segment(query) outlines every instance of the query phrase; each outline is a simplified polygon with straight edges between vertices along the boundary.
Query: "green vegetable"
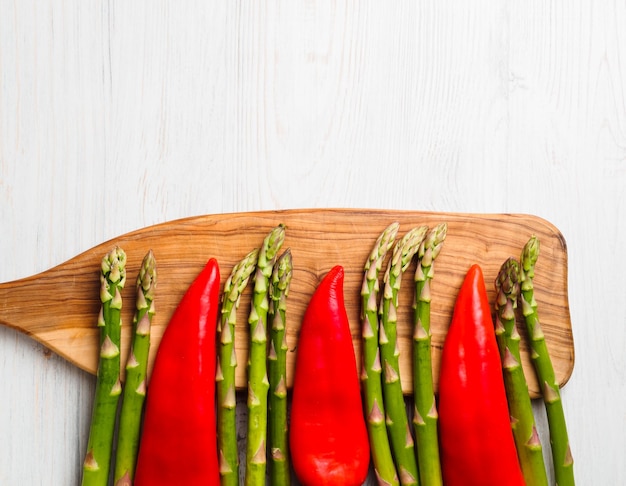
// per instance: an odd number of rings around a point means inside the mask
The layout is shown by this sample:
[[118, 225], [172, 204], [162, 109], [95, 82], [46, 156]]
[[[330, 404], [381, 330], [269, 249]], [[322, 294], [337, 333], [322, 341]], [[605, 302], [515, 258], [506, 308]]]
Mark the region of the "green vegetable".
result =
[[367, 427], [375, 473], [380, 483], [397, 486], [399, 482], [394, 463], [385, 422], [385, 409], [383, 401], [381, 378], [381, 365], [378, 341], [379, 327], [377, 310], [379, 287], [378, 274], [381, 270], [384, 258], [392, 246], [399, 229], [399, 223], [391, 223], [377, 239], [365, 265], [361, 296], [362, 301], [361, 309], [362, 347], [363, 357], [361, 375]]
[[379, 343], [383, 374], [383, 395], [386, 412], [386, 418], [387, 428], [400, 481], [402, 485], [414, 485], [419, 484], [418, 471], [414, 448], [414, 442], [409, 425], [401, 382], [399, 363], [399, 357], [400, 353], [397, 341], [397, 322], [398, 296], [401, 285], [402, 275], [411, 262], [413, 257], [417, 252], [428, 230], [427, 226], [411, 229], [396, 245], [387, 268], [384, 278], [384, 286], [379, 311], [380, 316]]
[[236, 405], [235, 372], [237, 361], [234, 344], [236, 317], [236, 310], [239, 306], [240, 298], [256, 265], [259, 249], [254, 249], [234, 266], [224, 286], [222, 297], [221, 316], [218, 324], [219, 350], [217, 360], [216, 378], [217, 394], [217, 428], [220, 474], [222, 486], [239, 486], [239, 463], [236, 424]]
[[415, 436], [419, 474], [423, 484], [437, 486], [442, 484], [442, 473], [441, 468], [438, 435], [438, 415], [434, 392], [432, 371], [430, 314], [431, 296], [431, 282], [434, 277], [434, 262], [441, 250], [447, 234], [447, 223], [441, 223], [430, 231], [420, 246], [415, 276], [414, 324], [413, 345], [413, 393], [415, 409], [413, 421]]
[[147, 385], [147, 367], [149, 354], [151, 322], [155, 312], [154, 299], [157, 283], [157, 275], [156, 260], [151, 249], [144, 257], [136, 282], [136, 310], [133, 320], [133, 335], [128, 358], [126, 364], [126, 373], [119, 422], [114, 478], [116, 486], [131, 485], [134, 477], [140, 438], [141, 425]]
[[573, 459], [570, 447], [565, 417], [561, 399], [560, 389], [554, 371], [552, 363], [539, 320], [537, 303], [534, 297], [534, 286], [533, 282], [535, 267], [539, 254], [540, 244], [536, 237], [532, 236], [526, 244], [523, 249], [520, 261], [520, 274], [521, 294], [519, 298], [532, 350], [532, 363], [540, 384], [550, 432], [550, 439], [556, 483], [560, 486], [571, 486], [575, 484], [574, 478]]
[[267, 372], [267, 317], [269, 306], [269, 282], [278, 253], [284, 241], [285, 233], [285, 227], [281, 224], [272, 230], [266, 237], [259, 253], [254, 281], [254, 289], [250, 314], [248, 319], [250, 334], [249, 359], [248, 366], [248, 397], [247, 404], [248, 410], [246, 464], [246, 485], [264, 485], [266, 473], [267, 409], [269, 382]]
[[270, 326], [270, 348], [268, 358], [269, 383], [270, 387], [268, 410], [269, 430], [270, 470], [270, 484], [277, 486], [289, 486], [290, 480], [288, 441], [286, 369], [287, 345], [285, 332], [287, 323], [286, 318], [287, 299], [292, 275], [292, 255], [288, 248], [275, 263], [270, 284], [270, 301], [268, 326]]
[[102, 258], [101, 265], [101, 279], [100, 297], [102, 304], [97, 324], [100, 330], [100, 341], [99, 361], [96, 380], [96, 387], [87, 450], [83, 466], [82, 484], [85, 486], [108, 485], [117, 408], [121, 392], [120, 367], [121, 312], [122, 306], [121, 292], [126, 280], [126, 254], [121, 248], [115, 247]]
[[515, 259], [509, 258], [503, 264], [495, 281], [496, 297], [495, 303], [496, 317], [495, 331], [503, 370], [503, 375], [511, 420], [511, 425], [522, 472], [527, 486], [547, 486], [548, 482], [543, 457], [542, 448], [536, 428], [531, 401], [521, 362], [519, 346], [521, 341], [516, 326], [515, 311], [520, 288], [519, 283], [519, 264]]

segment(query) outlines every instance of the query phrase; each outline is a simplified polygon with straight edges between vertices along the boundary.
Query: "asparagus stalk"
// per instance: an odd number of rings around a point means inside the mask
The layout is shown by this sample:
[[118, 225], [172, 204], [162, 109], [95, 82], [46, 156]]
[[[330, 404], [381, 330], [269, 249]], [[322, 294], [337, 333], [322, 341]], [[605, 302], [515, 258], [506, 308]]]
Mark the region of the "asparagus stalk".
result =
[[434, 277], [434, 262], [441, 250], [447, 234], [447, 223], [441, 223], [431, 230], [420, 246], [415, 276], [414, 322], [413, 349], [413, 379], [414, 415], [413, 424], [415, 436], [419, 474], [423, 484], [438, 486], [443, 484], [439, 452], [438, 435], [438, 415], [435, 398], [432, 371], [430, 311], [431, 299], [431, 282]]
[[268, 407], [270, 464], [270, 484], [276, 486], [290, 486], [287, 411], [286, 362], [287, 353], [286, 330], [286, 314], [287, 300], [292, 274], [292, 255], [288, 248], [277, 260], [273, 270], [270, 288], [270, 296], [269, 319], [271, 343], [268, 358], [268, 366], [270, 390]]
[[111, 463], [112, 449], [118, 403], [121, 392], [120, 371], [120, 352], [122, 299], [121, 295], [126, 279], [126, 254], [121, 248], [115, 247], [102, 258], [101, 265], [101, 279], [100, 296], [102, 304], [97, 324], [100, 330], [99, 342], [100, 346], [95, 395], [93, 406], [91, 424], [86, 454], [83, 466], [83, 475], [82, 482], [83, 486], [107, 485]]
[[241, 295], [248, 283], [250, 277], [256, 266], [259, 249], [254, 249], [234, 266], [224, 286], [222, 297], [221, 317], [218, 326], [219, 348], [216, 373], [217, 401], [217, 421], [219, 461], [221, 482], [221, 486], [239, 486], [239, 465], [236, 420], [236, 406], [235, 373], [237, 362], [234, 345], [236, 316], [236, 311], [239, 306]]
[[531, 401], [521, 362], [519, 346], [520, 342], [520, 336], [516, 327], [515, 310], [517, 306], [517, 300], [520, 289], [519, 281], [519, 263], [514, 258], [509, 258], [502, 265], [495, 282], [496, 297], [495, 304], [496, 318], [495, 331], [502, 363], [503, 375], [511, 419], [511, 426], [523, 475], [527, 486], [547, 486], [548, 484], [541, 445], [535, 424]]
[[363, 282], [361, 292], [362, 364], [361, 371], [366, 419], [374, 468], [379, 484], [383, 485], [398, 486], [399, 482], [393, 459], [385, 422], [385, 410], [383, 401], [381, 377], [382, 373], [378, 341], [379, 329], [377, 310], [379, 287], [378, 274], [381, 270], [384, 258], [392, 246], [399, 228], [399, 223], [391, 223], [378, 238], [365, 265]]
[[254, 282], [253, 300], [248, 320], [250, 333], [250, 339], [248, 369], [248, 397], [247, 404], [248, 410], [246, 464], [246, 473], [245, 482], [247, 486], [264, 485], [266, 476], [267, 410], [269, 383], [267, 372], [267, 342], [268, 338], [266, 325], [269, 306], [268, 292], [269, 282], [278, 253], [284, 241], [285, 227], [281, 224], [272, 230], [266, 237], [259, 253]]
[[151, 322], [155, 312], [154, 299], [157, 283], [156, 260], [151, 249], [144, 257], [136, 282], [136, 310], [133, 320], [133, 335], [128, 358], [126, 364], [126, 373], [119, 422], [114, 478], [116, 486], [131, 486], [133, 481], [140, 438], [143, 408], [146, 394], [147, 382], [147, 367], [150, 343], [150, 336]]
[[540, 244], [536, 236], [532, 236], [523, 248], [520, 263], [520, 275], [521, 293], [519, 298], [530, 342], [533, 366], [540, 384], [550, 432], [550, 440], [556, 483], [560, 486], [571, 486], [575, 484], [574, 478], [573, 459], [570, 448], [566, 422], [559, 387], [539, 320], [537, 303], [534, 297], [534, 285], [533, 281], [535, 267], [539, 254]]
[[411, 229], [398, 243], [394, 249], [384, 277], [384, 287], [379, 309], [380, 319], [379, 342], [383, 373], [383, 397], [386, 410], [386, 421], [393, 454], [398, 472], [401, 485], [415, 485], [419, 484], [418, 470], [414, 447], [414, 442], [410, 428], [402, 389], [399, 362], [400, 353], [397, 341], [397, 320], [398, 296], [401, 285], [402, 275], [417, 252], [428, 230], [427, 226]]

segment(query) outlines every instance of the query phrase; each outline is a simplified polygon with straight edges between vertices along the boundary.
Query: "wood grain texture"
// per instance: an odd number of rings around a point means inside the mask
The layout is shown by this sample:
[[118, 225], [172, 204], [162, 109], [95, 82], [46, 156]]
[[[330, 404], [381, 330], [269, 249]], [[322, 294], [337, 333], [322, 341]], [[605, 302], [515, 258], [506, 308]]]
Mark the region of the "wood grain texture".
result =
[[[483, 269], [490, 297], [493, 302], [493, 282], [501, 264], [510, 256], [518, 257], [524, 244], [531, 235], [536, 234], [542, 244], [536, 279], [537, 295], [542, 323], [559, 383], [563, 386], [570, 377], [574, 363], [574, 349], [569, 310], [567, 284], [567, 250], [564, 238], [552, 224], [533, 215], [499, 214], [491, 215], [372, 210], [316, 209], [222, 214], [187, 218], [140, 229], [103, 243], [48, 271], [19, 281], [0, 284], [0, 322], [26, 333], [78, 366], [92, 373], [96, 372], [98, 332], [95, 323], [100, 304], [98, 299], [100, 258], [115, 244], [126, 250], [128, 259], [127, 270], [128, 284], [124, 290], [123, 331], [123, 358], [127, 352], [134, 305], [134, 281], [144, 254], [151, 248], [157, 257], [159, 278], [156, 300], [157, 314], [154, 321], [150, 368], [164, 329], [181, 296], [209, 257], [216, 257], [220, 264], [223, 284], [234, 264], [250, 250], [259, 246], [270, 229], [281, 222], [287, 226], [284, 248], [290, 247], [294, 261], [294, 270], [288, 305], [288, 386], [291, 386], [300, 323], [310, 297], [321, 279], [333, 265], [344, 265], [346, 306], [351, 325], [355, 351], [360, 356], [360, 291], [364, 265], [375, 239], [394, 220], [401, 224], [400, 235], [415, 226], [448, 223], [448, 235], [442, 252], [435, 265], [436, 276], [433, 287], [432, 318], [434, 375], [438, 375], [440, 353], [451, 316], [457, 290], [470, 264], [479, 263]], [[411, 364], [413, 280], [409, 270], [401, 291], [398, 324], [403, 390], [411, 391]], [[244, 293], [238, 313], [235, 344], [239, 363], [246, 363], [248, 336], [247, 316], [250, 306], [250, 292]], [[539, 396], [539, 391], [528, 357], [527, 347], [523, 346], [525, 365], [532, 395]], [[236, 384], [242, 390], [246, 385], [245, 366], [238, 366]]]

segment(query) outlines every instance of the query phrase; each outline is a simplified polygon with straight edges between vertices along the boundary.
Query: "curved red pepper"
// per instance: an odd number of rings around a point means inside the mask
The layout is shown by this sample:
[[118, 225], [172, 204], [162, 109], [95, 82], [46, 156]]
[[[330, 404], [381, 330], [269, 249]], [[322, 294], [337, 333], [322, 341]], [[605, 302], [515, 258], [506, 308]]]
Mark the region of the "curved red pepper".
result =
[[217, 260], [211, 259], [187, 290], [172, 316], [163, 336], [157, 352], [147, 395], [145, 415], [134, 486], [183, 485], [219, 485], [219, 476], [216, 434], [215, 399], [216, 344], [215, 339], [220, 293], [220, 275]]
[[304, 316], [299, 336], [294, 377], [290, 427], [290, 448], [294, 470], [300, 482], [305, 485], [315, 485], [360, 486], [365, 481], [368, 471], [370, 451], [366, 426], [363, 414], [358, 373], [348, 318], [344, 304], [343, 287], [344, 271], [341, 266], [334, 266], [322, 281], [311, 298]]
[[478, 265], [473, 265], [469, 270], [457, 297], [450, 327], [443, 346], [439, 383], [439, 417], [441, 458], [444, 483], [448, 486], [505, 486], [510, 485], [523, 486], [524, 482], [518, 460], [511, 429], [500, 358], [482, 271]]

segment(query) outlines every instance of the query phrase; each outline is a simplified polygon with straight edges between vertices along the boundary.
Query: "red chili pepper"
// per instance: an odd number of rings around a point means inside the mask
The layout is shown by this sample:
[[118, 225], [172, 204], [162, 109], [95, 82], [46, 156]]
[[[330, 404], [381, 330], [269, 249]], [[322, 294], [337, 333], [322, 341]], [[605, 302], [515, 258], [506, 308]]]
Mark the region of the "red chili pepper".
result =
[[219, 485], [219, 474], [216, 435], [215, 400], [216, 343], [215, 339], [220, 293], [220, 275], [217, 261], [211, 258], [187, 290], [172, 316], [163, 336], [157, 352], [147, 395], [145, 415], [134, 486], [183, 485]]
[[473, 265], [469, 270], [457, 297], [450, 327], [443, 346], [439, 383], [439, 415], [441, 458], [444, 483], [448, 486], [490, 486], [525, 485], [519, 464], [511, 428], [498, 348], [482, 271], [478, 265]]
[[344, 271], [341, 266], [335, 266], [324, 278], [313, 295], [305, 313], [299, 335], [294, 378], [290, 428], [290, 448], [295, 472], [301, 484], [320, 486], [330, 485], [347, 486], [360, 486], [366, 480], [370, 457], [370, 450], [360, 393], [360, 385], [349, 323], [344, 303], [343, 289]]

